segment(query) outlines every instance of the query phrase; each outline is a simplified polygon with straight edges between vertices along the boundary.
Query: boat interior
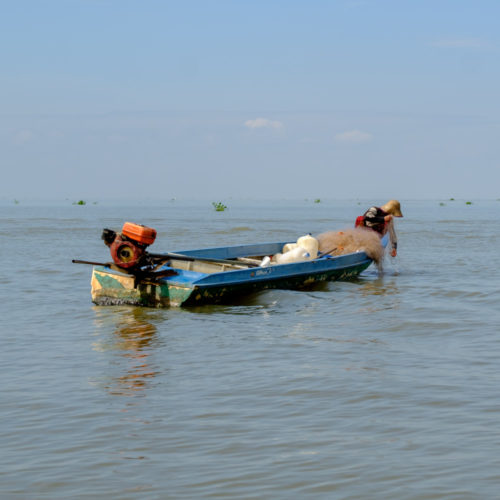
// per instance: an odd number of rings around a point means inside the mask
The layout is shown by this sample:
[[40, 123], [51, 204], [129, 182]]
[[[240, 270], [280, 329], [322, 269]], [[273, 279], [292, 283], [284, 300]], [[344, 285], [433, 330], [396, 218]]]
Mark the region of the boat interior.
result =
[[253, 268], [254, 267], [259, 267], [263, 257], [241, 257], [231, 261], [227, 260], [216, 262], [212, 260], [197, 259], [193, 260], [171, 259], [167, 263], [170, 268], [191, 271], [208, 274]]

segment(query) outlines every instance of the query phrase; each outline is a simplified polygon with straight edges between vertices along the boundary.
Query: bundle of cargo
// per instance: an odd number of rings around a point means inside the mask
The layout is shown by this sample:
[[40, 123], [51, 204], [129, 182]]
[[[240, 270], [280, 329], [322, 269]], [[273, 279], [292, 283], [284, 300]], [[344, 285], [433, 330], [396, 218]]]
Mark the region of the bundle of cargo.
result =
[[382, 264], [385, 249], [380, 237], [376, 232], [362, 228], [349, 228], [338, 231], [328, 231], [317, 236], [320, 254], [339, 255], [343, 255], [355, 252], [363, 252], [376, 263], [379, 268]]

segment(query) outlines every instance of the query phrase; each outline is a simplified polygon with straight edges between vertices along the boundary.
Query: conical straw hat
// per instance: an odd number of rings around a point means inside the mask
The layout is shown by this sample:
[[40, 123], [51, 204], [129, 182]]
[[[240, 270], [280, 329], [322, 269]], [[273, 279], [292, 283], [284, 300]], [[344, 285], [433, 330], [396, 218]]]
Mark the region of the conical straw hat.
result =
[[391, 200], [381, 207], [384, 211], [394, 216], [395, 217], [403, 217], [401, 210], [399, 201], [395, 200]]

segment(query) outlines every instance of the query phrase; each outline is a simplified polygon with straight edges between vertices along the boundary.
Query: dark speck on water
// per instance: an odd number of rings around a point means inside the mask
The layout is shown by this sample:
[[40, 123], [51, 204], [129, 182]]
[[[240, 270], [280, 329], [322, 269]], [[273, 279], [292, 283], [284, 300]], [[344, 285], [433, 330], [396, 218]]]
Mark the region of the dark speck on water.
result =
[[155, 226], [159, 235], [152, 249], [159, 252], [210, 246], [283, 240], [352, 226], [356, 217], [377, 200], [357, 201], [237, 202], [222, 217], [206, 202], [177, 201], [146, 205], [89, 204], [85, 207], [5, 202], [0, 215], [2, 303], [0, 477], [1, 499], [192, 499], [197, 498], [300, 499], [464, 499], [497, 498], [500, 484], [500, 367], [500, 281], [498, 262], [500, 243], [500, 204], [476, 199], [474, 203], [402, 202], [405, 217], [396, 222], [399, 239], [398, 258], [386, 261], [383, 276], [371, 267], [355, 280], [328, 283], [307, 291], [272, 290], [240, 299], [233, 304], [183, 309], [144, 309], [132, 307], [95, 307], [90, 300], [90, 267], [71, 264], [71, 258], [100, 261], [110, 258], [100, 238], [102, 228], [120, 229], [125, 220]]

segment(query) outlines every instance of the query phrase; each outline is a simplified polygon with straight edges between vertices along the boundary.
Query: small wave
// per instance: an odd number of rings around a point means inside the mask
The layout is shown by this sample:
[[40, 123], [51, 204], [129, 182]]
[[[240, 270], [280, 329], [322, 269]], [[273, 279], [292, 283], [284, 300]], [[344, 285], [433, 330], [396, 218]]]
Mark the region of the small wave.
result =
[[247, 226], [239, 226], [237, 227], [231, 228], [227, 230], [225, 230], [215, 231], [214, 234], [232, 234], [244, 232], [253, 231], [253, 229]]

